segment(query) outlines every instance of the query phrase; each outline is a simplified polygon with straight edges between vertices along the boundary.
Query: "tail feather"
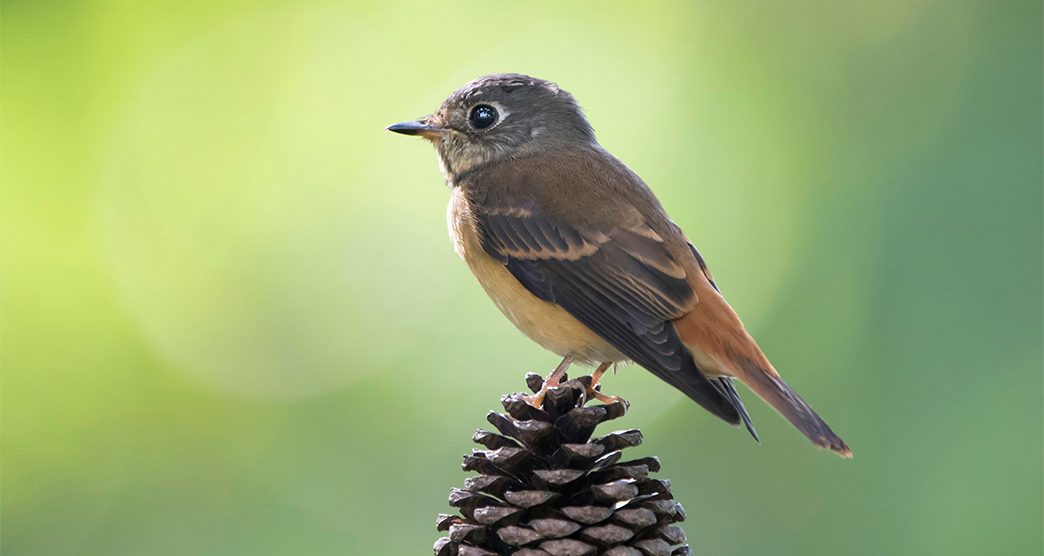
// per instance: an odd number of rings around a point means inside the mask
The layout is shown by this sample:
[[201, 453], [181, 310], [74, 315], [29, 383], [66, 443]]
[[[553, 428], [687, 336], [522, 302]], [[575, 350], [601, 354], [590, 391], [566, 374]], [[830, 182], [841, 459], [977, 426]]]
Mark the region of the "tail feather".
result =
[[852, 451], [847, 445], [806, 402], [775, 373], [761, 369], [756, 363], [748, 361], [739, 377], [749, 387], [760, 397], [790, 422], [816, 445], [830, 450], [846, 458], [852, 457]]
[[714, 380], [715, 385], [724, 396], [729, 399], [741, 418], [746, 428], [756, 442], [760, 443], [760, 439], [751, 418], [730, 377], [720, 377]]

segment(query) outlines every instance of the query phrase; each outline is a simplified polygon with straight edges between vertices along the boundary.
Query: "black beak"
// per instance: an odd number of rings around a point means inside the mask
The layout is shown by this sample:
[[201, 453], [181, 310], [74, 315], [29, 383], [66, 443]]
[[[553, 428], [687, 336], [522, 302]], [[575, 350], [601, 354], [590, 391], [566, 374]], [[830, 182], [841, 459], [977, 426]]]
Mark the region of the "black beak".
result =
[[429, 138], [441, 135], [446, 129], [438, 126], [429, 125], [426, 120], [420, 119], [393, 124], [387, 127], [386, 130], [406, 135], [420, 135]]

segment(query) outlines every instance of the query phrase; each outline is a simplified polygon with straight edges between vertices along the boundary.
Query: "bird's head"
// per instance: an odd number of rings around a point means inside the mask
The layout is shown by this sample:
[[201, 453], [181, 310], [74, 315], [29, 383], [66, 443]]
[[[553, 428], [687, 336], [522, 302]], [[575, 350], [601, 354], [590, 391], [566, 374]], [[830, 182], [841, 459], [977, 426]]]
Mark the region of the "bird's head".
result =
[[553, 83], [520, 74], [494, 74], [475, 79], [452, 93], [433, 114], [418, 119], [390, 125], [387, 129], [394, 132], [424, 137], [435, 145], [445, 177], [452, 184], [459, 175], [481, 166], [505, 159], [565, 146], [595, 143], [594, 133], [573, 96]]

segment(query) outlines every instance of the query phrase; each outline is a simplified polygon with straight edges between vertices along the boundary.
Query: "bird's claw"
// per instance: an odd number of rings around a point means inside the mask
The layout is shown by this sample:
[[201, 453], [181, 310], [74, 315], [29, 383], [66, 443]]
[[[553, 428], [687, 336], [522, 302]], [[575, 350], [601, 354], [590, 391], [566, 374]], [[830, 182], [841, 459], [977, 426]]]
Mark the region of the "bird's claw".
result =
[[606, 395], [596, 390], [588, 391], [588, 396], [598, 400], [604, 404], [609, 405], [616, 403], [620, 403], [629, 408], [629, 403], [624, 398], [613, 395]]
[[543, 383], [538, 391], [532, 395], [522, 397], [524, 402], [537, 409], [541, 409], [545, 398], [549, 389], [554, 388], [559, 386], [560, 382], [559, 378], [553, 375], [543, 382]]

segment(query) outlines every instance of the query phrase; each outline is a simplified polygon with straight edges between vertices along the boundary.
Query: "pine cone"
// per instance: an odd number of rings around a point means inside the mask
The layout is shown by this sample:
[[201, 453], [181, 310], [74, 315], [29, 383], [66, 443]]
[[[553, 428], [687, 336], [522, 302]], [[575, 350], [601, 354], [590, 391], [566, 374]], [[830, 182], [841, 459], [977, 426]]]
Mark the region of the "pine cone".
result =
[[[592, 439], [596, 425], [623, 415], [627, 407], [622, 403], [584, 407], [590, 377], [585, 376], [549, 390], [540, 409], [528, 405], [520, 392], [501, 399], [508, 415], [492, 412], [486, 418], [501, 434], [479, 429], [472, 439], [486, 448], [464, 456], [463, 470], [479, 473], [465, 480], [464, 489], [453, 488], [448, 501], [461, 515], [439, 514], [437, 530], [450, 532], [434, 544], [435, 556], [483, 556], [500, 554], [522, 556], [678, 556], [691, 554], [681, 527], [675, 523], [685, 520], [684, 508], [672, 498], [669, 481], [651, 478], [649, 473], [660, 471], [660, 462], [655, 456], [620, 462], [622, 449], [640, 444], [643, 436], [639, 430], [617, 431]], [[530, 373], [525, 380], [534, 393], [543, 385], [540, 376]]]

